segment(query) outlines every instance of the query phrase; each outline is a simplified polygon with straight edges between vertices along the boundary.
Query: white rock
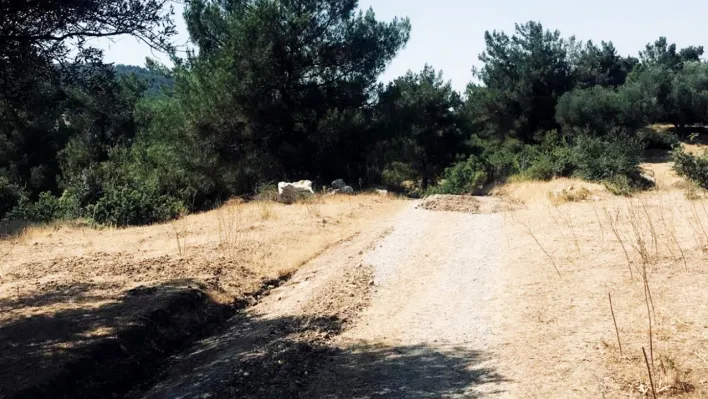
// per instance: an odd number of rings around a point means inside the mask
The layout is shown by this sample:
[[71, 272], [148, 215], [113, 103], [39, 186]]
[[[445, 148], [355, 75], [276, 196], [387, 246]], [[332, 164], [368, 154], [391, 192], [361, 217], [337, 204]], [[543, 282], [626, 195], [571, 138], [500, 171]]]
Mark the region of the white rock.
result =
[[278, 182], [278, 192], [280, 196], [283, 192], [283, 189], [288, 186], [292, 187], [298, 191], [305, 191], [314, 194], [312, 187], [312, 181], [306, 180], [302, 180], [297, 182]]

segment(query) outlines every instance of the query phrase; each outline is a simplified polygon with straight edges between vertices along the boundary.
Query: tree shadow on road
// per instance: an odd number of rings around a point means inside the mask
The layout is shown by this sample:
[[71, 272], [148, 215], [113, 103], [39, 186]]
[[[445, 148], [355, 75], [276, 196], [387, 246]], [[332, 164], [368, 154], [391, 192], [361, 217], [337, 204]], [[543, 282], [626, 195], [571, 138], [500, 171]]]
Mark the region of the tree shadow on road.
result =
[[498, 383], [508, 381], [492, 368], [483, 365], [490, 357], [482, 352], [456, 347], [418, 345], [406, 346], [390, 346], [361, 343], [336, 353], [323, 368], [307, 391], [299, 396], [305, 398], [424, 398], [457, 397], [476, 398], [480, 389], [487, 393], [499, 393]]
[[455, 347], [418, 345], [406, 346], [391, 346], [363, 343], [343, 348], [332, 345], [328, 337], [342, 331], [342, 321], [331, 315], [264, 318], [240, 314], [228, 322], [230, 326], [217, 335], [209, 337], [174, 358], [175, 362], [166, 369], [166, 373], [150, 390], [134, 396], [142, 398], [197, 397], [207, 394], [212, 398], [259, 398], [264, 399], [287, 398], [400, 398], [479, 397], [478, 392], [492, 393], [499, 392], [499, 383], [507, 380], [484, 362], [490, 358], [481, 352]]
[[492, 389], [505, 379], [483, 363], [489, 358], [481, 352], [446, 346], [390, 346], [362, 343], [348, 347], [333, 347], [330, 338], [344, 329], [344, 322], [335, 315], [306, 315], [270, 318], [245, 311], [234, 314], [232, 308], [216, 303], [201, 290], [191, 288], [196, 282], [173, 281], [156, 286], [134, 288], [117, 296], [107, 294], [110, 287], [88, 284], [55, 287], [33, 295], [2, 299], [0, 308], [7, 312], [57, 306], [57, 311], [12, 318], [0, 328], [0, 349], [4, 350], [0, 363], [0, 397], [122, 397], [127, 394], [136, 397], [198, 397], [209, 393], [214, 398], [420, 398], [453, 396], [476, 397], [474, 389], [488, 384]]

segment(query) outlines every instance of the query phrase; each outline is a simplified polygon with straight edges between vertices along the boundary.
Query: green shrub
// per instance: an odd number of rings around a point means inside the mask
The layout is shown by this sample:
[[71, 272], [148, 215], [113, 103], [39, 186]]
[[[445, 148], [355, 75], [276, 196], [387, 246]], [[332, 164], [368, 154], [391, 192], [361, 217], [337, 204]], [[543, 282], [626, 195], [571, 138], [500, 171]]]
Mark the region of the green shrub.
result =
[[523, 143], [514, 139], [506, 141], [498, 146], [491, 144], [486, 151], [482, 154], [481, 158], [484, 159], [487, 165], [487, 171], [489, 175], [489, 179], [494, 181], [498, 180], [502, 180], [510, 176], [520, 173], [521, 171], [519, 160], [519, 154], [523, 151], [524, 147]]
[[673, 150], [679, 143], [679, 138], [675, 133], [667, 131], [668, 132], [659, 132], [650, 128], [646, 128], [638, 131], [637, 133], [637, 137], [644, 149], [650, 149]]
[[306, 191], [298, 190], [291, 186], [283, 187], [282, 194], [278, 195], [277, 202], [290, 205], [296, 203], [313, 203], [316, 201], [316, 197], [313, 194]]
[[116, 226], [143, 225], [172, 220], [185, 212], [184, 204], [174, 197], [167, 195], [161, 195], [153, 191], [143, 188], [121, 187], [104, 187], [104, 195], [94, 204], [87, 206], [86, 213], [95, 223]]
[[446, 169], [444, 175], [444, 180], [438, 186], [431, 188], [429, 193], [452, 194], [472, 194], [479, 190], [488, 180], [488, 174], [486, 170], [486, 166], [475, 156], [470, 156], [467, 160], [459, 162]]
[[84, 207], [82, 207], [79, 198], [75, 195], [69, 190], [65, 190], [62, 194], [58, 199], [59, 205], [62, 211], [62, 218], [68, 219], [81, 218], [85, 216]]
[[383, 169], [382, 176], [382, 181], [383, 185], [390, 189], [400, 191], [405, 191], [410, 189], [405, 182], [415, 181], [417, 180], [416, 176], [416, 172], [412, 166], [406, 163], [400, 162], [392, 162]]
[[695, 183], [699, 186], [705, 189], [708, 189], [708, 154], [697, 156], [686, 153], [679, 148], [673, 152], [674, 171], [679, 175]]
[[254, 199], [262, 201], [278, 201], [278, 186], [274, 183], [270, 182], [268, 183], [264, 183], [258, 184], [256, 188], [255, 193]]
[[5, 176], [0, 175], [0, 219], [4, 218], [7, 213], [13, 208], [19, 204], [19, 203], [25, 195], [21, 189], [8, 178]]
[[629, 196], [633, 193], [638, 189], [636, 182], [626, 176], [622, 175], [618, 175], [607, 179], [603, 182], [606, 189], [611, 193], [615, 195], [622, 196]]
[[631, 179], [638, 179], [641, 173], [639, 165], [643, 154], [642, 145], [635, 139], [619, 137], [611, 138], [601, 138], [582, 135], [577, 137], [571, 153], [572, 162], [575, 168], [572, 175], [586, 180], [597, 181], [611, 180], [618, 176], [625, 176]]
[[542, 154], [536, 158], [527, 169], [522, 172], [521, 177], [525, 179], [534, 180], [549, 180], [556, 176], [554, 161], [552, 156], [548, 154]]
[[575, 165], [573, 162], [573, 153], [572, 148], [565, 144], [554, 148], [551, 153], [551, 155], [553, 162], [553, 169], [554, 177], [567, 177], [572, 175], [575, 169]]
[[483, 158], [488, 167], [488, 172], [491, 179], [496, 181], [503, 180], [510, 176], [517, 176], [525, 180], [548, 180], [552, 178], [571, 175], [574, 169], [570, 150], [564, 141], [559, 136], [556, 131], [548, 131], [537, 134], [543, 143], [536, 145], [523, 144], [516, 140], [508, 140], [496, 149], [490, 148], [484, 152]]
[[[103, 194], [103, 187], [105, 183], [107, 173], [102, 169], [100, 165], [92, 165], [71, 176], [63, 185], [64, 189], [64, 195], [72, 198], [72, 200], [77, 202], [79, 208], [85, 208], [87, 205], [96, 203], [100, 199]], [[110, 164], [111, 168], [105, 168], [111, 170], [115, 173], [115, 166]]]
[[26, 220], [36, 222], [49, 222], [56, 219], [64, 218], [66, 213], [62, 206], [60, 200], [49, 192], [44, 192], [39, 195], [38, 200], [33, 202], [26, 197], [23, 197], [16, 206], [11, 209], [6, 215], [6, 219], [11, 220]]

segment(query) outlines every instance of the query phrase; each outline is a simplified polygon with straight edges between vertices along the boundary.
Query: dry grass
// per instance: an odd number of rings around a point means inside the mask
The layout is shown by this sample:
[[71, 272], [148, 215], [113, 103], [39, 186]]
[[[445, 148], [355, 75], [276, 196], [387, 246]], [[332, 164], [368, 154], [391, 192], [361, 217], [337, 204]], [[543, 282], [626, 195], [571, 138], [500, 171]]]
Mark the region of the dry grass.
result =
[[[653, 397], [647, 366], [649, 367], [657, 397], [679, 396], [688, 398], [708, 396], [708, 347], [705, 337], [705, 321], [708, 317], [708, 292], [704, 288], [708, 282], [708, 269], [704, 268], [708, 243], [708, 200], [701, 198], [686, 199], [682, 189], [667, 187], [630, 198], [604, 197], [599, 200], [583, 202], [563, 201], [552, 207], [544, 198], [526, 202], [529, 209], [515, 212], [516, 224], [507, 225], [507, 234], [518, 239], [510, 241], [509, 264], [518, 266], [508, 278], [525, 282], [523, 287], [510, 288], [510, 295], [517, 295], [527, 308], [516, 315], [518, 325], [527, 325], [525, 339], [534, 343], [535, 352], [547, 354], [526, 362], [529, 370], [549, 369], [548, 373], [569, 377], [571, 367], [575, 386], [596, 386], [600, 377], [600, 392], [568, 395], [567, 397]], [[555, 397], [550, 389], [549, 376], [531, 390], [536, 397]], [[553, 278], [554, 269], [548, 267], [550, 252], [554, 267], [562, 271], [562, 279]], [[541, 358], [554, 359], [554, 364], [542, 362]], [[570, 359], [584, 359], [583, 363], [573, 363]], [[537, 314], [543, 314], [542, 322], [538, 322]], [[645, 363], [642, 348], [646, 350], [647, 358]], [[608, 310], [608, 292], [612, 293]], [[532, 192], [533, 188], [525, 187], [523, 191]], [[547, 190], [547, 184], [537, 190]]]
[[[191, 273], [188, 265], [196, 261], [233, 262], [260, 276], [273, 277], [289, 273], [328, 246], [362, 229], [369, 223], [398, 209], [404, 201], [377, 195], [318, 197], [308, 202], [286, 205], [265, 201], [243, 202], [239, 200], [229, 201], [214, 211], [187, 216], [166, 224], [124, 229], [93, 229], [89, 227], [65, 224], [26, 227], [21, 233], [0, 241], [0, 253], [7, 253], [2, 264], [8, 277], [2, 284], [17, 284], [25, 278], [39, 278], [48, 263], [65, 279], [73, 275], [78, 279], [101, 276], [101, 270], [84, 270], [80, 260], [98, 257], [149, 263], [153, 260], [169, 258], [174, 260], [185, 259], [185, 267], [179, 270], [164, 271], [164, 278], [184, 278], [199, 277], [201, 273]], [[135, 270], [124, 276], [110, 274], [117, 279], [122, 278], [141, 284], [162, 277], [149, 268], [145, 271]], [[61, 270], [61, 263], [69, 259], [75, 260], [72, 270]]]
[[[555, 203], [559, 205], [566, 202], [574, 202], [586, 200], [597, 200], [611, 197], [604, 185], [592, 183], [576, 179], [566, 178], [561, 178], [550, 181], [532, 181], [514, 182], [494, 189], [492, 195], [501, 195], [524, 203], [529, 202]], [[562, 201], [556, 202], [558, 198]], [[565, 196], [568, 200], [563, 200]], [[566, 195], [561, 194], [565, 191]]]
[[48, 374], [63, 367], [78, 350], [115, 334], [138, 318], [169, 303], [170, 296], [194, 286], [204, 289], [215, 302], [228, 303], [260, 289], [266, 281], [288, 275], [329, 247], [392, 215], [406, 203], [402, 200], [376, 195], [316, 197], [305, 203], [286, 205], [265, 201], [243, 202], [236, 200], [227, 202], [214, 211], [191, 215], [166, 224], [124, 229], [94, 229], [84, 224], [66, 223], [43, 226], [22, 226], [0, 241], [0, 341], [12, 344], [3, 353], [5, 361], [0, 361], [0, 374], [16, 368], [16, 378], [0, 383], [0, 392], [39, 369]]
[[[255, 291], [264, 280], [276, 278], [289, 274], [325, 249], [399, 209], [405, 201], [374, 195], [320, 197], [313, 202], [289, 205], [260, 201], [250, 202], [230, 201], [214, 211], [188, 216], [166, 224], [124, 229], [93, 229], [85, 225], [59, 224], [26, 227], [21, 232], [0, 241], [0, 254], [2, 261], [0, 272], [0, 323], [24, 317], [92, 306], [119, 298], [124, 291], [139, 286], [149, 286], [162, 284], [197, 285], [206, 289], [218, 300], [228, 302], [244, 293]], [[57, 297], [51, 303], [27, 306], [27, 299], [41, 296]]]
[[586, 187], [582, 187], [578, 189], [575, 189], [572, 187], [566, 188], [556, 192], [549, 192], [548, 196], [552, 204], [557, 206], [564, 203], [573, 202], [580, 202], [588, 200], [591, 196], [591, 192]]

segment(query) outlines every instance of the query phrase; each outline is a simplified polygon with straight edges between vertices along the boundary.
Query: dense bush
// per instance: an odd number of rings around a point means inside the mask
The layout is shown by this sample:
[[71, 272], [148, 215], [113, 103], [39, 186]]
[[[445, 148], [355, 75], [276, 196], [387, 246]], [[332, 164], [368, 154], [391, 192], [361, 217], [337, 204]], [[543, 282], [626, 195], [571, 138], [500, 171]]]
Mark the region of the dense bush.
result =
[[704, 154], [700, 156], [691, 155], [678, 148], [673, 153], [673, 159], [674, 165], [673, 167], [677, 174], [695, 183], [704, 189], [708, 189], [708, 154]]
[[6, 218], [10, 220], [24, 220], [36, 222], [48, 222], [57, 219], [65, 218], [66, 212], [59, 199], [48, 192], [41, 193], [36, 201], [32, 201], [25, 197], [22, 198], [15, 207], [14, 207], [7, 213]]
[[487, 166], [482, 163], [476, 156], [470, 156], [467, 160], [459, 162], [445, 170], [443, 181], [437, 186], [432, 188], [429, 193], [452, 194], [473, 194], [482, 188], [482, 187], [488, 180]]
[[7, 177], [0, 175], [0, 219], [4, 218], [6, 214], [20, 202], [25, 195], [18, 186], [10, 181]]
[[389, 189], [402, 192], [411, 187], [407, 185], [407, 182], [411, 182], [416, 183], [417, 177], [415, 170], [410, 164], [398, 161], [394, 161], [385, 167], [382, 173], [381, 179], [383, 184]]
[[92, 219], [95, 223], [117, 226], [124, 226], [149, 224], [171, 220], [185, 212], [184, 204], [179, 200], [167, 195], [162, 195], [143, 188], [119, 187], [109, 187], [104, 188], [104, 194], [97, 203], [89, 205], [86, 209], [86, 216]]
[[580, 178], [593, 181], [613, 180], [620, 176], [624, 176], [630, 179], [639, 179], [641, 171], [639, 166], [643, 153], [642, 145], [637, 139], [620, 137], [604, 138], [585, 136], [578, 136], [572, 149], [571, 157], [574, 168], [573, 175]]
[[651, 128], [645, 128], [637, 131], [637, 137], [642, 146], [646, 149], [673, 150], [680, 143], [677, 135], [671, 131], [661, 132]]

